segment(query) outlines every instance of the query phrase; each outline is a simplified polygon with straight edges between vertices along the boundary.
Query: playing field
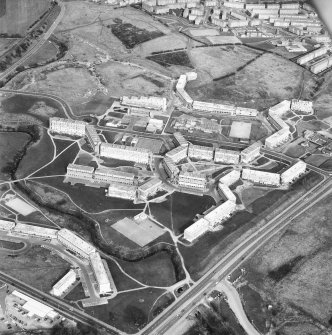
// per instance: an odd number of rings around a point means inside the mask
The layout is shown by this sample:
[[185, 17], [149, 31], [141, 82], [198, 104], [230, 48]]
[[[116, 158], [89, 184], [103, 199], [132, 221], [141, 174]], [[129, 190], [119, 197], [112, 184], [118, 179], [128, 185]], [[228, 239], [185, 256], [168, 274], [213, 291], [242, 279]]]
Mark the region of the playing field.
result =
[[112, 227], [113, 228], [122, 234], [135, 243], [142, 247], [146, 245], [165, 233], [165, 231], [157, 225], [148, 219], [138, 222], [128, 218], [125, 218], [115, 223]]
[[250, 138], [251, 128], [251, 123], [242, 122], [234, 121], [231, 126], [230, 135], [228, 136], [235, 138], [248, 139]]
[[24, 201], [17, 197], [8, 197], [8, 201], [6, 197], [5, 198], [5, 205], [10, 208], [22, 215], [25, 216], [26, 216], [36, 211], [36, 209]]

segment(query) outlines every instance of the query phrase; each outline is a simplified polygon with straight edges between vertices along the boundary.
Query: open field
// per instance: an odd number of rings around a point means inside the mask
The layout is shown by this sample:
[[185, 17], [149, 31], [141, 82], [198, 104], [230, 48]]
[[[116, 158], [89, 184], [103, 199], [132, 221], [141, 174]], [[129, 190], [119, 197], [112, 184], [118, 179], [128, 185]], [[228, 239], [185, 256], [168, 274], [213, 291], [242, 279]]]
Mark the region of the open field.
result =
[[[267, 244], [252, 256], [244, 266], [247, 273], [244, 279], [248, 281], [251, 287], [261, 299], [244, 296], [246, 313], [252, 318], [258, 314], [254, 306], [256, 301], [270, 302], [273, 306], [273, 319], [277, 327], [287, 320], [292, 319], [292, 323], [285, 323], [279, 331], [281, 335], [300, 334], [318, 334], [318, 330], [306, 332], [310, 322], [319, 325], [328, 326], [331, 317], [332, 303], [330, 298], [332, 290], [331, 282], [325, 280], [331, 272], [331, 234], [330, 224], [332, 195], [329, 195], [322, 201], [293, 221], [286, 230], [278, 234]], [[260, 327], [261, 332], [265, 330]], [[262, 320], [261, 325], [265, 322]], [[291, 330], [295, 327], [294, 332]]]
[[10, 174], [12, 165], [17, 156], [28, 142], [30, 138], [29, 134], [22, 133], [0, 132], [0, 180], [10, 180]]
[[[188, 82], [187, 91], [191, 96], [195, 96], [199, 99], [208, 100], [218, 99], [235, 103], [243, 104], [248, 102], [247, 107], [265, 108], [275, 104], [281, 100], [294, 98], [298, 95], [302, 87], [302, 81], [305, 80], [306, 84], [301, 95], [303, 99], [308, 98], [310, 93], [314, 88], [315, 82], [312, 78], [311, 74], [290, 61], [276, 55], [270, 54], [263, 54], [257, 59], [251, 62], [235, 74], [230, 76], [223, 77], [218, 80], [204, 80], [199, 76], [197, 81]], [[232, 63], [238, 57], [234, 57], [231, 59]]]
[[34, 246], [24, 254], [16, 256], [4, 255], [0, 255], [1, 262], [0, 263], [0, 269], [10, 275], [45, 292], [49, 291], [58, 279], [59, 280], [68, 270], [71, 265], [58, 256], [53, 254], [45, 248]]
[[153, 55], [147, 57], [147, 59], [151, 60], [165, 67], [169, 67], [173, 65], [175, 65], [184, 66], [189, 68], [193, 68], [193, 67], [186, 51], [177, 51], [175, 52], [171, 52]]
[[146, 325], [149, 319], [149, 315], [156, 309], [161, 307], [157, 302], [153, 307], [153, 305], [164, 291], [160, 289], [148, 288], [140, 290], [126, 293], [121, 293], [113, 299], [109, 300], [108, 305], [102, 305], [94, 307], [86, 308], [86, 312], [91, 313], [93, 312], [94, 316], [114, 326], [119, 329], [128, 333], [135, 333], [140, 329]]
[[316, 112], [317, 115], [319, 119], [324, 119], [332, 116], [331, 106], [332, 102], [332, 76], [330, 72], [325, 78], [325, 82], [314, 98], [314, 105]]
[[176, 279], [173, 265], [171, 260], [169, 256], [166, 252], [161, 252], [137, 262], [128, 262], [120, 261], [121, 266], [125, 271], [127, 273], [144, 284], [152, 286], [170, 286], [176, 283]]
[[58, 50], [56, 44], [49, 40], [49, 41], [44, 44], [38, 51], [38, 52], [34, 54], [30, 57], [26, 63], [26, 65], [39, 64], [37, 63], [41, 64], [44, 62], [50, 61], [52, 59], [56, 57]]
[[316, 131], [325, 130], [329, 128], [326, 124], [318, 120], [314, 120], [310, 121], [302, 121], [298, 122], [296, 126], [297, 130], [299, 136], [302, 136], [305, 130], [309, 130]]
[[6, 249], [9, 250], [19, 250], [23, 248], [24, 247], [24, 243], [20, 242], [15, 242], [10, 240], [6, 240], [4, 237], [0, 237], [0, 248]]
[[150, 207], [151, 213], [157, 221], [161, 223], [167, 227], [173, 230], [175, 234], [179, 235], [179, 234], [183, 233], [184, 229], [191, 225], [194, 219], [197, 214], [201, 214], [215, 204], [214, 200], [210, 197], [204, 195], [203, 197], [176, 192], [167, 197], [166, 201], [159, 203], [150, 203]]

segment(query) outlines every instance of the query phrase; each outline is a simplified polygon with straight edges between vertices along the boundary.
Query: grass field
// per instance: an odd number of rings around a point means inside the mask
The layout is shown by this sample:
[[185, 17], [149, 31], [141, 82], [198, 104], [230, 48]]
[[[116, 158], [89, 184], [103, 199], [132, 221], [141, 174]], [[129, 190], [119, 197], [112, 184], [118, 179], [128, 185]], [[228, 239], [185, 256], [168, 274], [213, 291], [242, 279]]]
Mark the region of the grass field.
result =
[[147, 59], [151, 60], [165, 67], [169, 67], [173, 65], [185, 66], [186, 67], [193, 68], [193, 67], [186, 51], [177, 51], [175, 52], [170, 52], [148, 56]]
[[17, 170], [16, 174], [18, 178], [24, 177], [32, 173], [46, 164], [52, 160], [54, 151], [54, 147], [52, 142], [50, 138], [45, 129], [43, 129], [42, 136], [38, 142], [29, 147], [25, 155], [21, 161]]
[[56, 255], [52, 255], [50, 251], [41, 247], [34, 246], [24, 254], [15, 256], [0, 255], [1, 262], [0, 263], [0, 270], [16, 278], [45, 292], [49, 291], [55, 283], [58, 280], [67, 272], [71, 265]]
[[164, 291], [160, 289], [147, 288], [140, 290], [126, 293], [122, 293], [109, 301], [108, 305], [102, 305], [85, 309], [89, 314], [93, 313], [93, 315], [103, 321], [112, 325], [121, 330], [131, 334], [135, 333], [145, 326], [149, 319], [150, 313], [153, 313], [152, 307], [155, 309], [160, 308], [158, 302], [153, 306], [156, 301]]
[[19, 243], [11, 241], [10, 240], [0, 239], [0, 248], [2, 248], [10, 250], [19, 250], [23, 248], [24, 247], [24, 243], [19, 242]]
[[37, 53], [31, 56], [25, 64], [26, 65], [36, 64], [46, 62], [56, 57], [58, 50], [58, 49], [55, 44], [49, 41], [43, 45], [38, 51]]
[[176, 283], [176, 279], [174, 271], [173, 265], [169, 256], [166, 252], [161, 252], [137, 262], [128, 262], [120, 261], [122, 268], [129, 274], [144, 284], [152, 286], [170, 286]]
[[174, 231], [177, 235], [182, 233], [188, 226], [192, 224], [196, 214], [201, 214], [215, 204], [214, 200], [210, 197], [204, 195], [203, 197], [176, 192], [168, 197], [166, 201], [159, 203], [151, 203], [150, 206], [151, 213], [155, 218], [158, 221]]
[[[329, 218], [331, 214], [331, 206], [332, 196], [330, 195], [315, 206], [302, 214], [291, 223], [286, 230], [278, 234], [266, 245], [252, 256], [245, 266], [247, 272], [246, 279], [257, 287], [257, 292], [264, 292], [263, 301], [273, 301], [276, 316], [274, 320], [277, 326], [290, 318], [303, 324], [302, 334], [304, 334], [308, 323], [316, 322], [325, 326], [329, 325], [331, 306], [330, 293], [332, 289], [331, 283], [325, 279], [331, 271], [331, 231], [329, 227]], [[246, 311], [251, 319], [260, 314], [251, 306], [257, 298], [253, 299], [244, 296], [244, 300], [248, 299]], [[292, 325], [288, 325], [285, 334], [293, 334], [291, 331]], [[285, 330], [281, 329], [283, 335]]]
[[28, 142], [30, 138], [29, 134], [21, 133], [10, 133], [0, 132], [0, 180], [10, 180], [10, 172], [11, 168], [10, 167], [15, 159], [16, 156], [21, 152], [24, 147]]

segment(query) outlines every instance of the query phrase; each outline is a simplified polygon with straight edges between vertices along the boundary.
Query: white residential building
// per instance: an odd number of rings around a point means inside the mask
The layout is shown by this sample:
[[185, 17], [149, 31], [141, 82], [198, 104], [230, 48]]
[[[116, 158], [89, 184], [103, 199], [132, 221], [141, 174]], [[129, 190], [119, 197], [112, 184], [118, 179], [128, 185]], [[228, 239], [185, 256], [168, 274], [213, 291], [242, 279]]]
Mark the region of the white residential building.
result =
[[139, 107], [156, 110], [165, 111], [167, 106], [167, 101], [165, 97], [143, 97], [145, 96], [139, 97], [134, 97], [136, 96], [131, 97], [123, 96], [121, 99], [121, 104], [127, 106]]
[[137, 187], [133, 185], [122, 184], [118, 183], [112, 183], [108, 188], [107, 192], [107, 196], [110, 197], [126, 199], [130, 200], [134, 200], [136, 197], [136, 193]]
[[70, 269], [65, 275], [64, 277], [63, 277], [55, 284], [50, 292], [52, 295], [60, 297], [61, 296], [69, 290], [76, 281], [77, 277], [76, 272], [72, 269]]
[[207, 214], [205, 215], [204, 219], [205, 219], [210, 222], [209, 223], [210, 228], [214, 228], [219, 224], [226, 219], [228, 219], [231, 215], [233, 213], [236, 211], [236, 205], [234, 201], [227, 200], [227, 201], [217, 207]]
[[190, 226], [184, 230], [184, 239], [191, 243], [209, 231], [209, 225], [210, 225], [209, 221], [208, 221], [203, 218], [202, 218], [198, 220]]
[[57, 232], [57, 238], [60, 243], [80, 256], [84, 258], [89, 259], [90, 254], [95, 253], [96, 249], [90, 244], [69, 230], [64, 228]]
[[220, 115], [234, 115], [237, 108], [233, 105], [218, 104], [214, 103], [198, 101], [194, 101], [193, 104], [193, 108], [194, 110], [203, 111], [214, 113]]
[[100, 295], [112, 293], [113, 280], [109, 277], [109, 273], [108, 269], [105, 269], [105, 262], [103, 262], [98, 252], [97, 252], [90, 254], [89, 259], [90, 257], [90, 263], [95, 277], [98, 285], [99, 292], [98, 292]]
[[258, 116], [258, 110], [250, 108], [242, 107], [236, 107], [235, 111], [235, 115], [238, 116], [256, 117]]
[[232, 192], [228, 186], [219, 182], [218, 186], [219, 190], [224, 196], [226, 199], [227, 200], [231, 201], [235, 203], [236, 203], [236, 197], [234, 193]]
[[15, 222], [8, 221], [6, 220], [1, 220], [0, 218], [0, 231], [11, 231], [15, 226]]
[[239, 163], [240, 159], [240, 152], [238, 151], [218, 148], [216, 149], [215, 150], [214, 161], [218, 163], [237, 164]]
[[262, 145], [261, 142], [256, 142], [253, 144], [241, 151], [241, 162], [248, 164], [260, 156], [260, 150]]
[[207, 182], [206, 176], [204, 174], [196, 173], [184, 172], [180, 172], [178, 182], [180, 187], [189, 188], [197, 190], [204, 192], [206, 188]]
[[276, 173], [267, 172], [263, 171], [255, 170], [244, 168], [242, 171], [242, 179], [251, 181], [251, 182], [263, 184], [267, 185], [278, 186], [280, 185], [280, 175]]
[[312, 101], [308, 101], [293, 99], [291, 105], [291, 109], [292, 111], [296, 111], [308, 114], [312, 114], [313, 112], [313, 103]]
[[212, 147], [208, 147], [204, 146], [190, 144], [189, 146], [188, 153], [189, 158], [194, 159], [204, 160], [211, 161], [213, 160], [214, 150]]
[[180, 171], [179, 169], [173, 161], [168, 157], [164, 157], [163, 162], [163, 166], [169, 178], [174, 179], [178, 175]]
[[131, 161], [142, 164], [149, 164], [150, 161], [151, 151], [143, 148], [134, 147], [115, 144], [107, 143], [101, 143], [100, 148], [100, 156], [105, 157], [116, 159], [120, 160]]
[[133, 185], [135, 181], [135, 175], [132, 173], [117, 170], [109, 168], [97, 168], [95, 171], [94, 176], [94, 180], [98, 182], [110, 183], [114, 183], [113, 182], [126, 184]]
[[237, 170], [232, 170], [232, 171], [226, 174], [222, 177], [219, 180], [219, 184], [223, 184], [227, 186], [230, 186], [237, 182], [240, 178], [241, 176], [241, 172]]
[[153, 178], [138, 187], [138, 191], [141, 198], [146, 199], [151, 195], [154, 195], [162, 186], [162, 182], [160, 179], [156, 178]]
[[281, 116], [286, 113], [291, 109], [291, 101], [287, 100], [285, 100], [281, 102], [270, 108], [269, 109], [269, 114]]
[[92, 125], [86, 125], [85, 132], [85, 134], [90, 144], [94, 151], [98, 153], [99, 151], [99, 146], [102, 141], [101, 140], [94, 126]]
[[284, 128], [282, 129], [265, 139], [265, 146], [268, 148], [272, 149], [277, 147], [289, 141], [291, 134], [288, 128]]
[[188, 142], [180, 132], [175, 132], [173, 135], [175, 139], [177, 145], [182, 146], [188, 146]]
[[57, 238], [57, 234], [58, 230], [49, 228], [46, 228], [38, 226], [20, 223], [17, 223], [15, 227], [12, 230], [12, 234], [26, 236], [34, 238], [45, 239], [49, 240]]
[[323, 46], [305, 55], [298, 58], [297, 61], [298, 64], [302, 65], [320, 56], [322, 56], [326, 54], [328, 52], [329, 48], [325, 46]]
[[71, 163], [67, 166], [67, 170], [66, 177], [75, 178], [79, 179], [90, 180], [92, 181], [93, 178], [94, 168], [90, 166], [86, 166], [77, 164], [73, 164]]
[[166, 153], [166, 155], [165, 156], [169, 158], [175, 163], [177, 163], [186, 158], [188, 153], [188, 146], [179, 146]]
[[281, 174], [281, 183], [283, 184], [287, 184], [292, 182], [300, 176], [305, 173], [306, 169], [306, 163], [302, 161], [299, 161], [296, 163]]
[[85, 135], [86, 122], [66, 119], [55, 117], [51, 117], [49, 120], [49, 127], [51, 132], [54, 133], [67, 135], [74, 136], [84, 137]]

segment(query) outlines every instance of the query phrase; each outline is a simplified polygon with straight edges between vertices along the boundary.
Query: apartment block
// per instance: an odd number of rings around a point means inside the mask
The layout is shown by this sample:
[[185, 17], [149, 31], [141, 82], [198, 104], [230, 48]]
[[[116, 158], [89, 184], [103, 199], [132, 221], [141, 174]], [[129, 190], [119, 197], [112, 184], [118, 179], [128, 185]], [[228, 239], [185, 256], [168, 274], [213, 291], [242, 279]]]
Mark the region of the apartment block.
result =
[[49, 120], [49, 127], [51, 132], [54, 133], [72, 136], [83, 137], [85, 136], [85, 129], [87, 124], [85, 122], [81, 121], [72, 120], [61, 118], [55, 117], [51, 117]]
[[237, 164], [239, 163], [240, 159], [240, 153], [239, 151], [216, 148], [214, 156], [214, 161], [218, 163]]

